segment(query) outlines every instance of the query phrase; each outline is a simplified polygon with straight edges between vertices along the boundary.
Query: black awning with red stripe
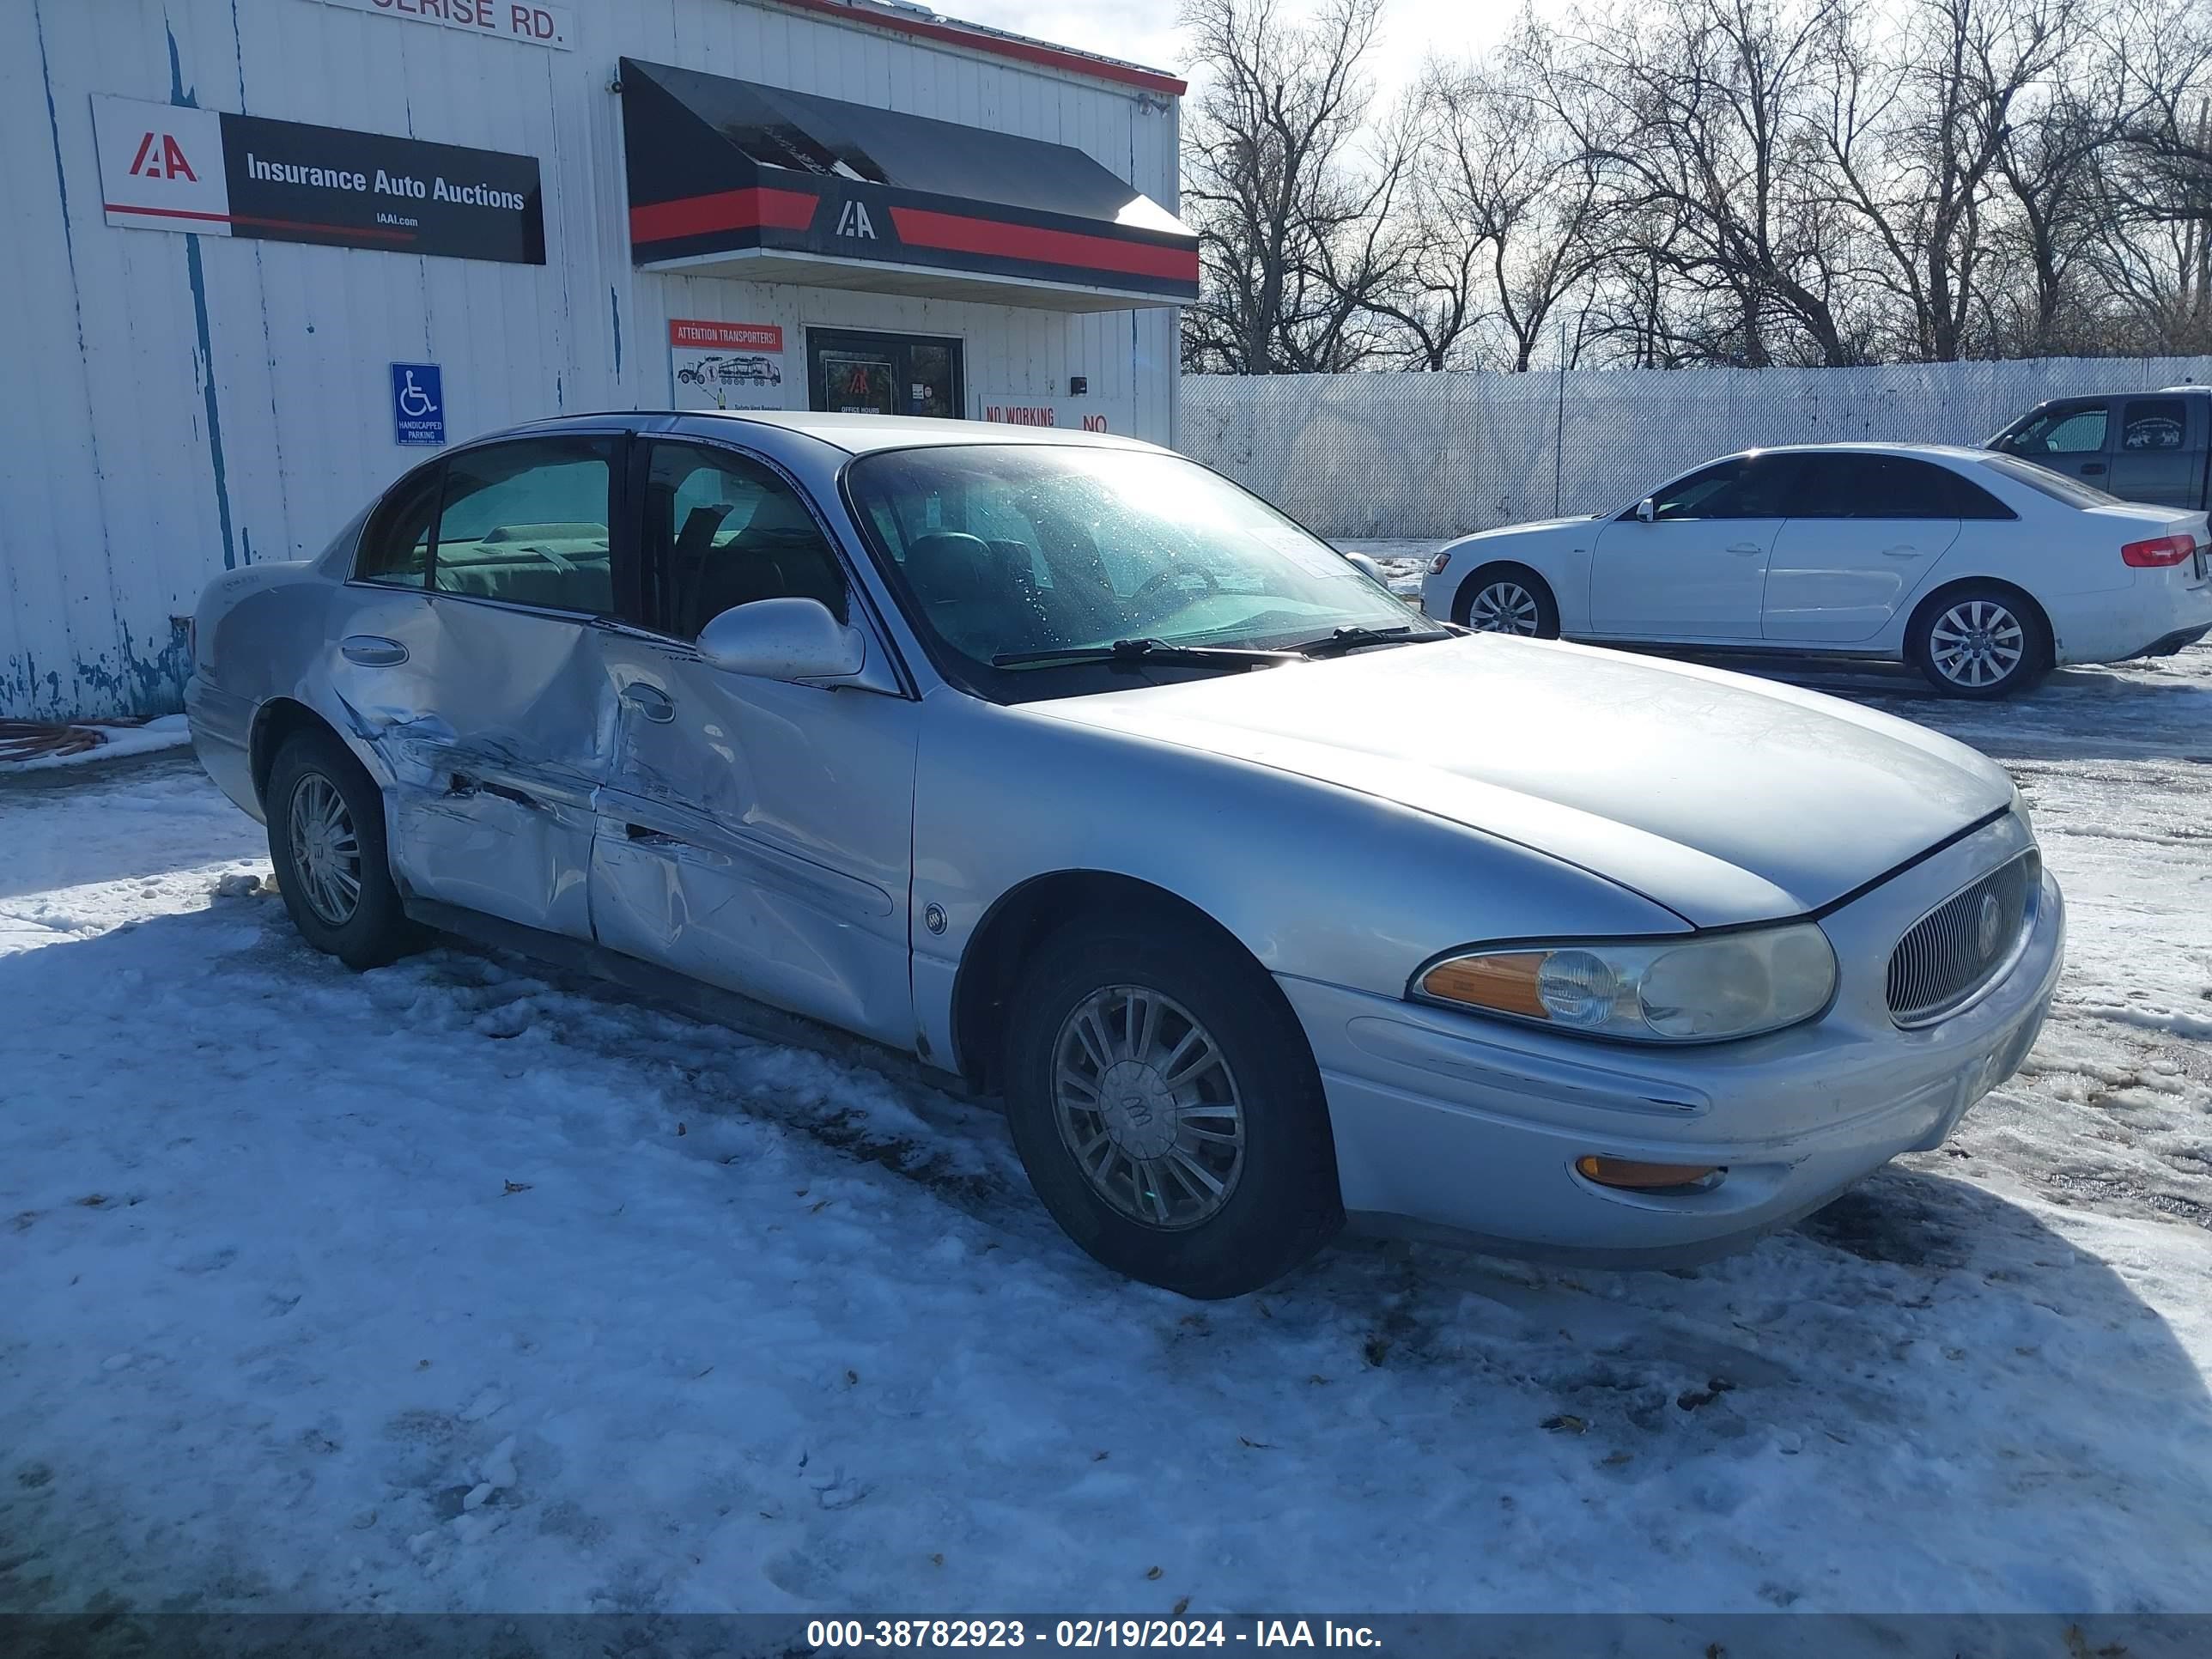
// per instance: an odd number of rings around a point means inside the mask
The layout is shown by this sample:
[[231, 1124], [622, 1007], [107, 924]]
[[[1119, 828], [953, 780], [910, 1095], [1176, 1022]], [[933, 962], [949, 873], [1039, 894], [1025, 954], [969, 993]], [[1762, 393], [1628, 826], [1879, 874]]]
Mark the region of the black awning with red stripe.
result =
[[1177, 218], [1088, 155], [1073, 148], [625, 58], [621, 74], [633, 261], [638, 265], [1030, 304], [1073, 310], [1189, 303], [1198, 294], [1197, 238]]

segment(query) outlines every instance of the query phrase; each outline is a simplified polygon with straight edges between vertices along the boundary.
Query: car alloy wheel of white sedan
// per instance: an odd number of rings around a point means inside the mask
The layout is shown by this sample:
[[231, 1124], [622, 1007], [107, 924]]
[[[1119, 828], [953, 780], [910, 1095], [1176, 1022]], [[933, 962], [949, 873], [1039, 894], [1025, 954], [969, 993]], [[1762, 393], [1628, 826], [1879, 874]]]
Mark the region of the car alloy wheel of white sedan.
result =
[[[2010, 779], [1972, 750], [1918, 727], [1805, 691], [1553, 640], [1565, 576], [1517, 560], [1476, 586], [1506, 632], [1472, 633], [1414, 615], [1364, 569], [1217, 475], [1152, 446], [1099, 435], [868, 416], [671, 413], [568, 417], [458, 445], [395, 482], [313, 561], [227, 572], [200, 601], [187, 702], [199, 758], [232, 799], [266, 822], [286, 906], [306, 940], [359, 968], [389, 961], [434, 928], [681, 993], [756, 1030], [836, 1030], [899, 1051], [1006, 1106], [1013, 1144], [1044, 1207], [1098, 1263], [1190, 1296], [1235, 1296], [1294, 1271], [1343, 1225], [1619, 1267], [1683, 1261], [1738, 1247], [1820, 1205], [1899, 1152], [1934, 1146], [2024, 1057], [2055, 989], [2063, 911]], [[2042, 635], [2001, 590], [1974, 587], [1929, 616], [1967, 678], [2033, 660]], [[1662, 519], [1620, 526], [1640, 551], [1754, 562], [1742, 526], [1677, 535]]]
[[1948, 681], [1973, 691], [1997, 684], [2019, 671], [2030, 647], [2027, 629], [2008, 606], [1994, 598], [1970, 597], [1941, 611], [1929, 631], [1929, 660], [1937, 673]]
[[1477, 631], [1534, 636], [1540, 631], [1541, 611], [1537, 598], [1518, 581], [1502, 577], [1482, 586], [1474, 594], [1468, 610], [1468, 624]]
[[1776, 447], [1722, 458], [1660, 485], [1638, 501], [1602, 514], [1488, 530], [1452, 543], [1432, 558], [1422, 586], [1423, 610], [1475, 629], [1605, 642], [1669, 645], [1758, 656], [1893, 661], [1916, 665], [1941, 694], [1986, 700], [2028, 690], [2053, 666], [2168, 654], [2212, 632], [2212, 532], [2203, 513], [2123, 502], [2077, 479], [1994, 450], [1921, 446], [1852, 444]]

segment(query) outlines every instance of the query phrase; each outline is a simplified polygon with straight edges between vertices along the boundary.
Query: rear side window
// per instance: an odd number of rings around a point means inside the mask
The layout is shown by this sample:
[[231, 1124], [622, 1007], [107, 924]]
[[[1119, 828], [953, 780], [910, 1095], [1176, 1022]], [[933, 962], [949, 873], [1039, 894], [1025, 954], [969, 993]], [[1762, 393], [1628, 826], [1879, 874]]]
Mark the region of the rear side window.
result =
[[420, 589], [428, 585], [434, 529], [444, 469], [441, 462], [423, 468], [401, 480], [376, 507], [358, 546], [354, 573], [356, 580]]
[[2018, 516], [1985, 489], [1945, 466], [1913, 458], [1865, 453], [1834, 453], [1807, 454], [1789, 507], [1790, 517], [1803, 519], [2007, 520]]
[[2106, 404], [2063, 406], [2039, 413], [1997, 441], [1995, 447], [2006, 453], [2030, 458], [2094, 453], [2105, 449], [2108, 423], [2108, 410]]
[[2186, 439], [2186, 405], [2179, 398], [2130, 400], [2124, 407], [2119, 448], [2128, 452], [2154, 452], [2184, 448]]
[[432, 558], [433, 586], [439, 592], [589, 615], [610, 615], [615, 610], [610, 530], [613, 439], [602, 437], [532, 439], [464, 452], [448, 461]]

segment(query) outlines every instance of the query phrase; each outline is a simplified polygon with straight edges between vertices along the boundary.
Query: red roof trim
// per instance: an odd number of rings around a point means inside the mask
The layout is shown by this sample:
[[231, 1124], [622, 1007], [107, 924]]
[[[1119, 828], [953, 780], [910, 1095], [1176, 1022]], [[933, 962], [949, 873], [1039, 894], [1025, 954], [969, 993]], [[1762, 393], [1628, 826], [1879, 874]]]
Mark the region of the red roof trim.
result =
[[981, 52], [1180, 97], [1188, 91], [1187, 82], [1177, 77], [1070, 50], [965, 28], [946, 21], [908, 16], [896, 12], [848, 5], [836, 0], [774, 0], [788, 8], [892, 31]]
[[898, 238], [905, 245], [1197, 283], [1200, 261], [1195, 246], [1176, 247], [1124, 241], [1107, 237], [894, 205], [890, 210]]
[[768, 228], [803, 231], [809, 227], [820, 198], [814, 193], [753, 186], [635, 206], [630, 209], [630, 240], [635, 245], [669, 240], [723, 231]]

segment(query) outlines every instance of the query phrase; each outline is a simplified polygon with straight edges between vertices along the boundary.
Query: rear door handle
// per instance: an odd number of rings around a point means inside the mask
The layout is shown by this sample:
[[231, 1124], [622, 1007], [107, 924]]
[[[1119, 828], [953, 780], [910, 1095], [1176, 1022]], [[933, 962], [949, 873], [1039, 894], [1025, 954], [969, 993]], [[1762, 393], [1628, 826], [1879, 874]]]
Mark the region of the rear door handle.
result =
[[621, 693], [623, 701], [635, 708], [645, 719], [658, 723], [668, 723], [675, 718], [674, 702], [666, 694], [653, 685], [641, 681], [630, 683]]
[[1882, 550], [1884, 556], [1897, 558], [1916, 558], [1920, 556], [1920, 550], [1913, 544], [1897, 544]]
[[349, 662], [366, 666], [392, 666], [404, 664], [410, 658], [409, 649], [399, 642], [381, 636], [354, 635], [346, 637], [341, 643], [341, 653]]
[[1766, 550], [1764, 544], [1754, 544], [1739, 543], [1731, 544], [1726, 550], [1731, 553], [1741, 556], [1753, 556], [1763, 553]]

